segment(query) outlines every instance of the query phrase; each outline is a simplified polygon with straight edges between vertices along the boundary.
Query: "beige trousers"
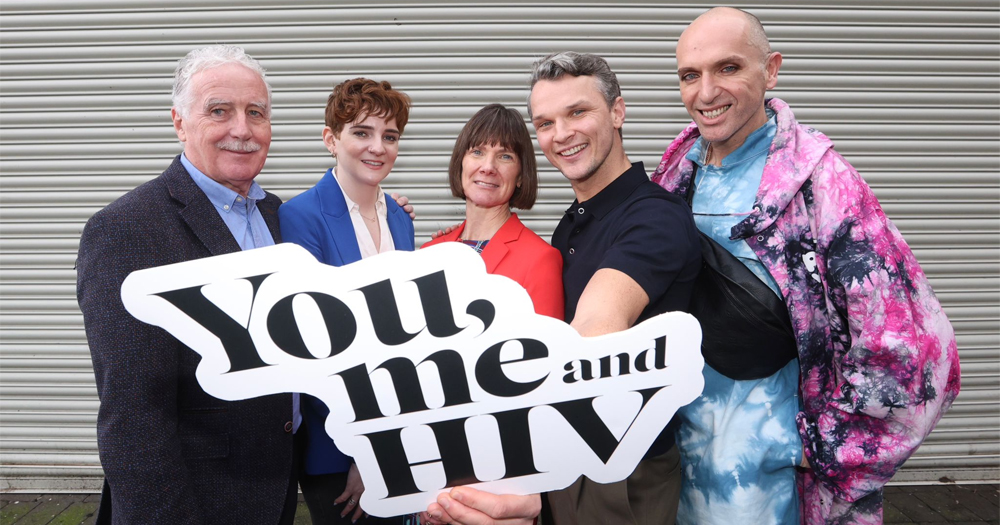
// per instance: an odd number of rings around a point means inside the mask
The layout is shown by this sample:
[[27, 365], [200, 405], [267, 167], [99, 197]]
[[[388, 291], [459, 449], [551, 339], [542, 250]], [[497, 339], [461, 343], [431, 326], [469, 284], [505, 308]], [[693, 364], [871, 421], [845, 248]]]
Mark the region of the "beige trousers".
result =
[[565, 489], [547, 494], [554, 523], [544, 525], [673, 525], [676, 517], [681, 484], [680, 457], [676, 445], [663, 454], [641, 461], [631, 476], [622, 481], [609, 484], [600, 484], [582, 477]]

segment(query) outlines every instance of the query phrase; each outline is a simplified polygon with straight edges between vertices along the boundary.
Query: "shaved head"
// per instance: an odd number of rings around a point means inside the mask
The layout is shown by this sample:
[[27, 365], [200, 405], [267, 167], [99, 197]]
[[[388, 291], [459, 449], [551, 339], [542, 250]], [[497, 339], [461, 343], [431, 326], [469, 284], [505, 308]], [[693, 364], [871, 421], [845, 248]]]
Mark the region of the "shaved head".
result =
[[722, 7], [709, 10], [694, 20], [677, 41], [676, 54], [681, 96], [687, 110], [697, 124], [702, 138], [711, 144], [717, 162], [741, 145], [749, 134], [767, 122], [765, 107], [766, 91], [776, 86], [778, 73], [782, 60], [780, 53], [772, 52], [766, 35], [760, 22], [754, 15], [734, 8]]
[[746, 45], [758, 51], [763, 61], [771, 52], [769, 40], [759, 19], [751, 13], [740, 9], [729, 7], [715, 7], [696, 18], [682, 34], [680, 38], [684, 38], [685, 33], [698, 30], [701, 26], [714, 25], [720, 22], [739, 20], [743, 22], [742, 26]]

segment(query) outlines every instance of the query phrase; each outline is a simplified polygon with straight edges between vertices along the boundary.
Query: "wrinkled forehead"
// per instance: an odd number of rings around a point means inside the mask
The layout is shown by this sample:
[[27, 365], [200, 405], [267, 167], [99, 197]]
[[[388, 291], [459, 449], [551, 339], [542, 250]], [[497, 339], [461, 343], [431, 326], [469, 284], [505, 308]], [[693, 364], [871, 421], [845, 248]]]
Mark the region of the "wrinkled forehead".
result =
[[256, 104], [268, 104], [267, 87], [259, 75], [245, 66], [229, 63], [205, 69], [195, 74], [191, 80], [191, 91], [195, 98], [203, 100], [222, 97], [227, 99], [252, 101]]
[[713, 63], [731, 58], [744, 59], [748, 61], [762, 59], [761, 52], [750, 39], [750, 34], [744, 21], [740, 20], [730, 19], [726, 20], [711, 20], [693, 24], [684, 31], [678, 41], [676, 51], [678, 68], [691, 67]]

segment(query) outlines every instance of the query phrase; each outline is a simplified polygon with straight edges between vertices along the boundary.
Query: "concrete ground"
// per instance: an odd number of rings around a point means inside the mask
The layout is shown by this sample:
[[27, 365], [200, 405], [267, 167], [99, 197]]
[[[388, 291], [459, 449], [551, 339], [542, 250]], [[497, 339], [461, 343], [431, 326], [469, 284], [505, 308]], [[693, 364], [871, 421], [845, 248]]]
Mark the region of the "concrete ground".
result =
[[[944, 484], [946, 485], [917, 486], [909, 485], [887, 487], [885, 491], [885, 503], [884, 520], [885, 524], [981, 525], [985, 524], [1000, 525], [1000, 485], [992, 484], [966, 485]], [[0, 525], [89, 525], [94, 523], [100, 495], [96, 494], [18, 494], [6, 493], [0, 495]], [[312, 525], [307, 510], [300, 498], [295, 525]]]

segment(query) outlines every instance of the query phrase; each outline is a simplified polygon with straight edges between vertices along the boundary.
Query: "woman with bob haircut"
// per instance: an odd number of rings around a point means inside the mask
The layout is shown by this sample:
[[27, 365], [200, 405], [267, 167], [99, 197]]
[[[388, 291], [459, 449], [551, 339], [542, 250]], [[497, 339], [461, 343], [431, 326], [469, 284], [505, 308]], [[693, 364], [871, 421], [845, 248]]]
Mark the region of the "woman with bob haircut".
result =
[[[278, 208], [283, 241], [301, 245], [322, 263], [337, 266], [348, 264], [386, 251], [414, 249], [414, 230], [411, 218], [393, 199], [383, 193], [379, 185], [389, 174], [397, 157], [400, 137], [408, 120], [410, 98], [384, 81], [380, 82], [365, 78], [354, 78], [337, 85], [328, 99], [322, 137], [325, 145], [337, 163], [335, 168], [329, 168], [317, 184]], [[304, 464], [299, 481], [314, 524], [320, 525], [353, 523], [364, 514], [358, 503], [365, 488], [353, 460], [338, 450], [323, 427], [329, 411], [325, 404], [312, 396], [302, 395], [301, 409], [306, 437]], [[384, 520], [368, 518], [369, 523], [403, 523], [403, 518]]]
[[450, 241], [462, 242], [481, 253], [489, 273], [503, 275], [516, 281], [526, 289], [533, 302], [536, 313], [563, 320], [564, 310], [561, 254], [522, 224], [517, 215], [511, 212], [511, 207], [526, 210], [534, 205], [538, 189], [538, 180], [534, 148], [523, 118], [517, 110], [498, 104], [490, 104], [478, 111], [466, 124], [456, 140], [449, 167], [449, 178], [452, 194], [466, 202], [466, 220], [452, 231], [429, 241], [423, 247]]

